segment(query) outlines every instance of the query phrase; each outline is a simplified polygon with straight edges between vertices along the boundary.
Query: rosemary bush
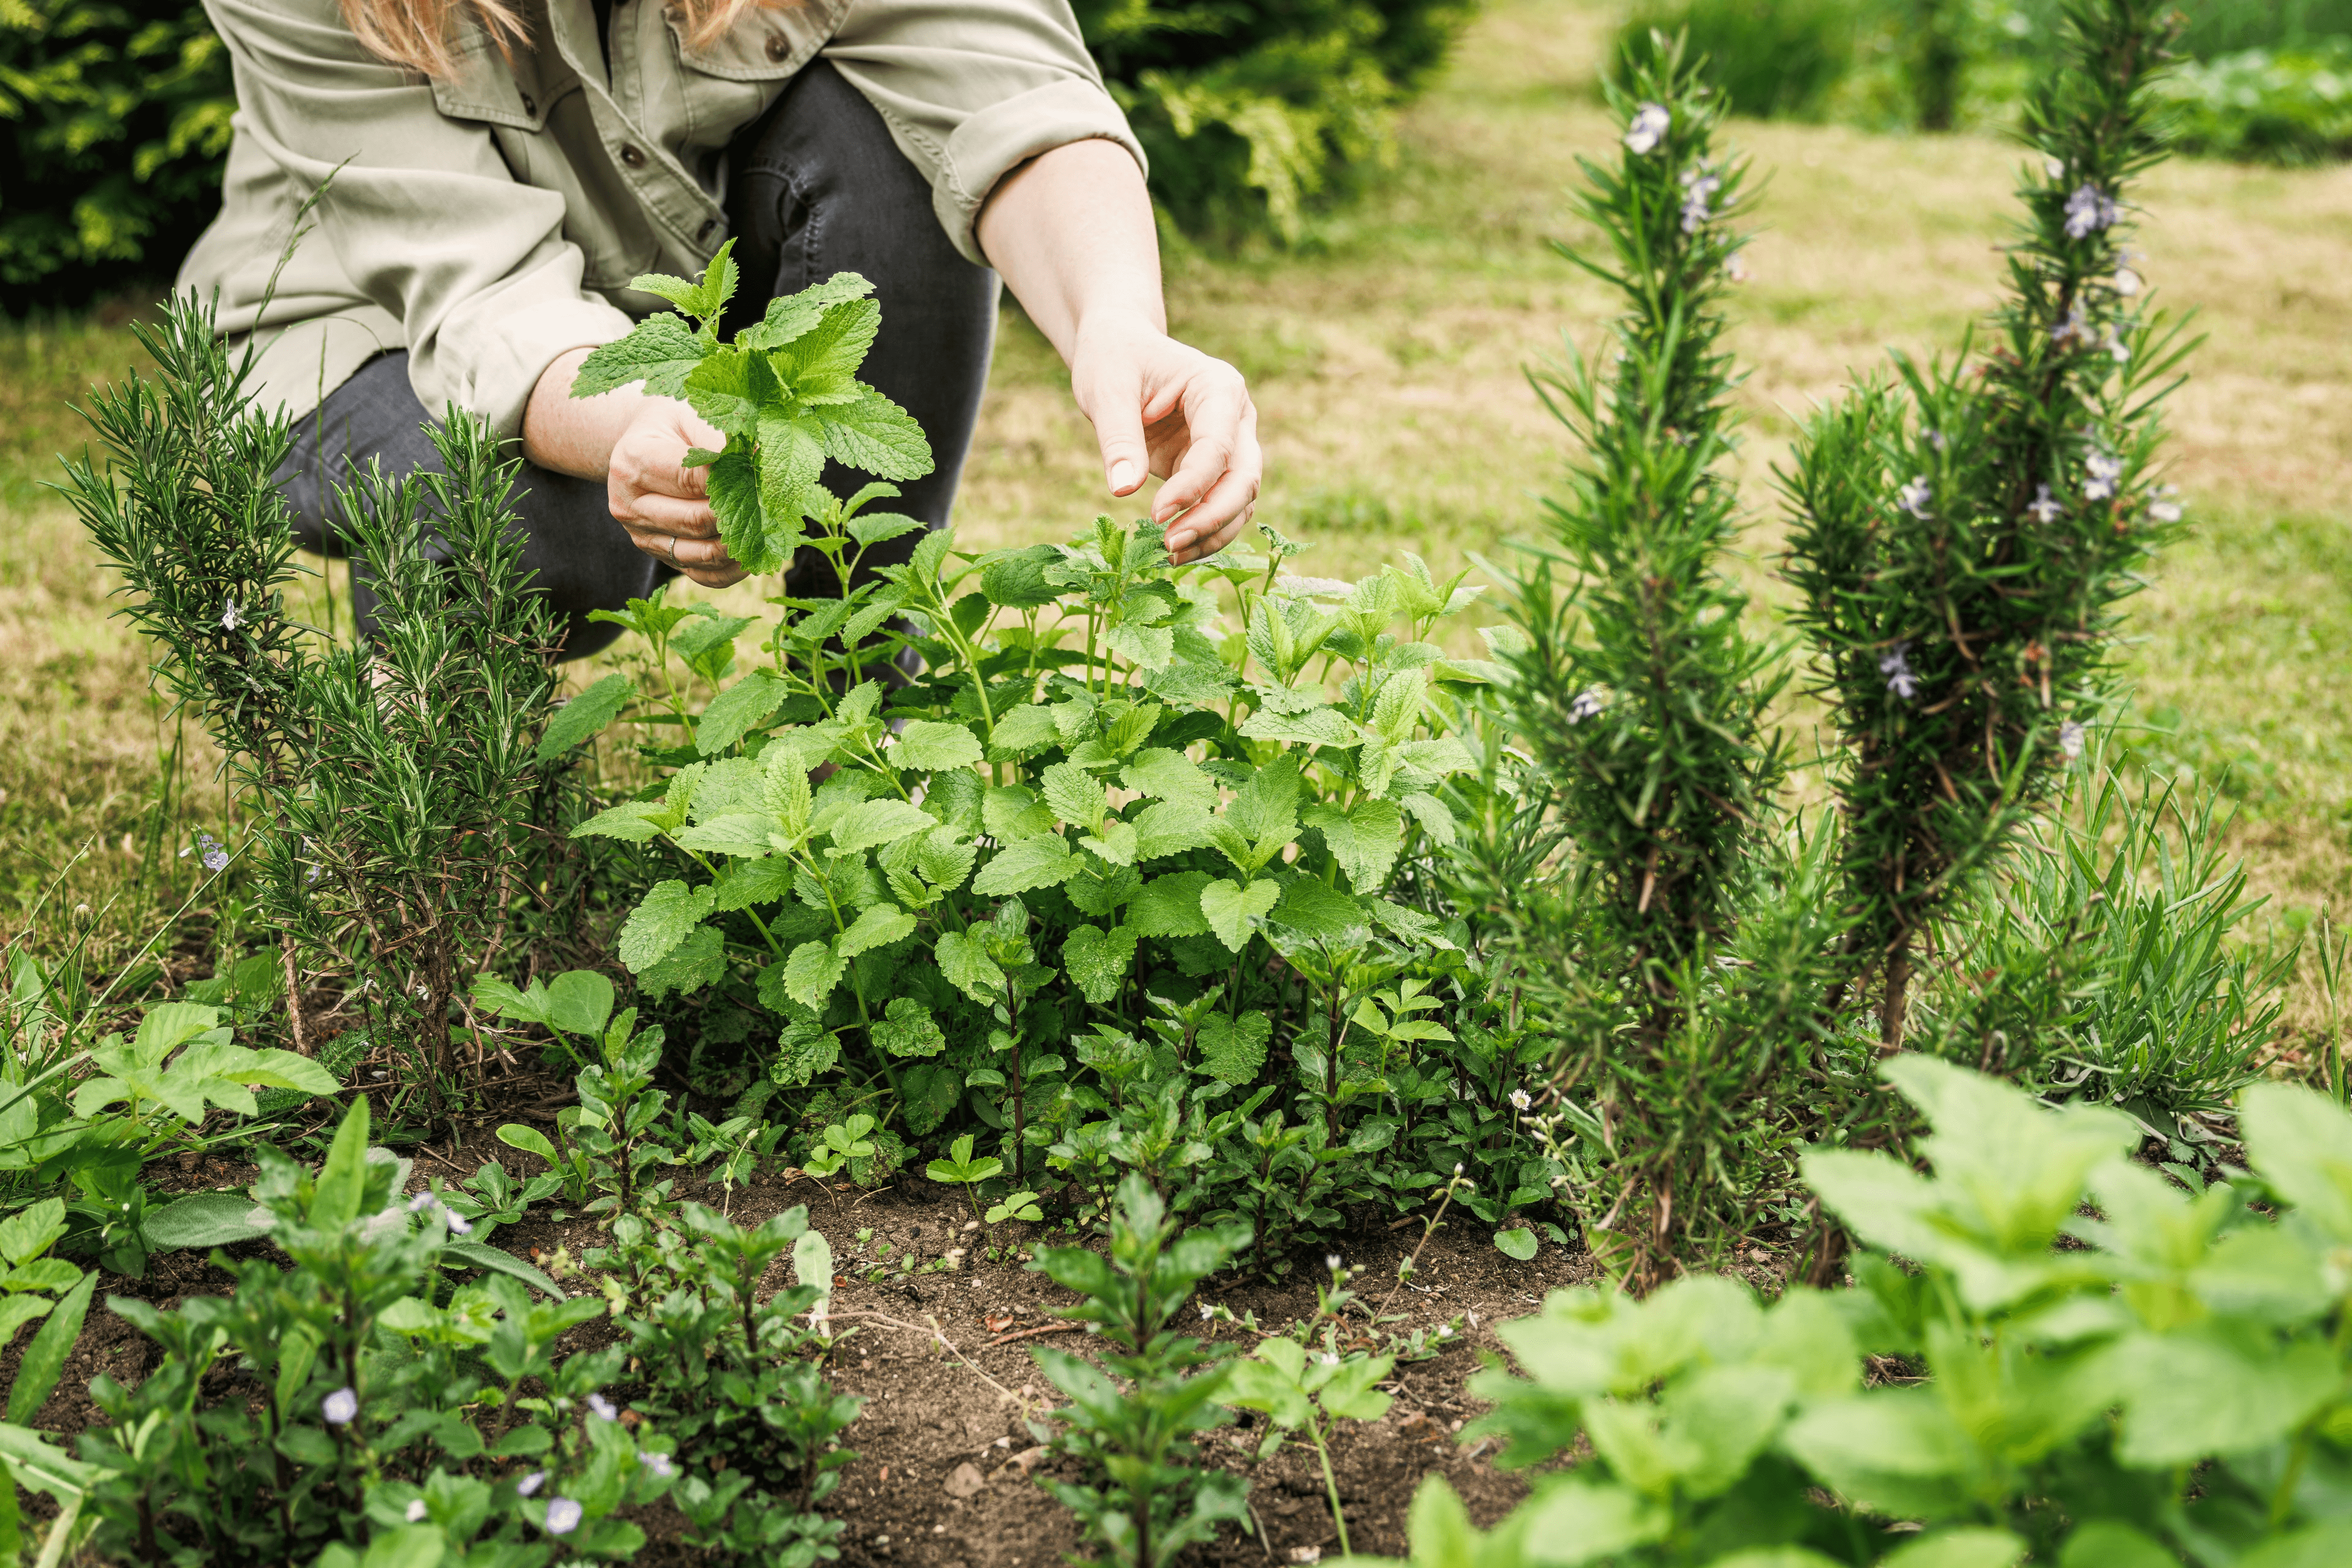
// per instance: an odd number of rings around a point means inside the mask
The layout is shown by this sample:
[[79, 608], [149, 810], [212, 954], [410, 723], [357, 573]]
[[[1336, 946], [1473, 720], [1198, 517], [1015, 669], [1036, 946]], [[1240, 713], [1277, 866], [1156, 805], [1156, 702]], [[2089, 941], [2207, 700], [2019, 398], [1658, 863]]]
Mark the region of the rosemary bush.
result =
[[[520, 543], [506, 507], [513, 468], [478, 423], [456, 412], [433, 432], [447, 475], [369, 478], [339, 495], [342, 531], [376, 599], [373, 629], [348, 647], [299, 623], [286, 599], [297, 567], [286, 503], [272, 480], [289, 447], [287, 421], [250, 406], [248, 354], [217, 340], [208, 308], [179, 299], [159, 326], [135, 329], [159, 368], [96, 393], [89, 417], [104, 457], [67, 464], [66, 492], [125, 586], [127, 614], [155, 647], [154, 677], [208, 729], [250, 821], [245, 858], [257, 908], [280, 931], [289, 1026], [296, 1050], [315, 1051], [303, 1008], [312, 978], [345, 981], [343, 1005], [360, 1013], [364, 1047], [383, 1047], [437, 1109], [462, 1076], [451, 1033], [465, 979], [496, 961], [541, 870], [568, 795], [533, 752], [551, 689], [551, 619], [518, 570]], [[230, 847], [205, 848], [225, 868]]]

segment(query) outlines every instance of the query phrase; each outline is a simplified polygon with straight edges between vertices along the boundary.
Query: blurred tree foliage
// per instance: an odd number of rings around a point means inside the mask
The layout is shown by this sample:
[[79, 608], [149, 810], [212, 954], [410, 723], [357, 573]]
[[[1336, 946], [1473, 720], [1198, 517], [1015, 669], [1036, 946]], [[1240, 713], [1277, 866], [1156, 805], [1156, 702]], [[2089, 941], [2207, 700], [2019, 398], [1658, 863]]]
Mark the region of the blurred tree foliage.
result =
[[[1195, 235], [1227, 239], [1259, 232], [1294, 239], [1316, 201], [1339, 193], [1357, 171], [1381, 166], [1393, 156], [1393, 110], [1433, 76], [1475, 9], [1475, 0], [1076, 0], [1085, 36], [1152, 158], [1154, 192], [1175, 223]], [[215, 210], [234, 99], [226, 51], [190, 0], [0, 0], [0, 312], [79, 305], [166, 276]]]
[[1334, 194], [1355, 173], [1392, 160], [1392, 110], [1428, 82], [1475, 9], [1475, 0], [1284, 0], [1261, 5], [1228, 0], [1076, 0], [1076, 10], [1089, 46], [1152, 161], [1154, 195], [1188, 232], [1226, 238], [1264, 230], [1294, 239], [1316, 198]]
[[32, 307], [79, 304], [168, 271], [215, 210], [233, 103], [226, 54], [197, 4], [184, 0], [0, 0], [0, 303], [11, 316]]

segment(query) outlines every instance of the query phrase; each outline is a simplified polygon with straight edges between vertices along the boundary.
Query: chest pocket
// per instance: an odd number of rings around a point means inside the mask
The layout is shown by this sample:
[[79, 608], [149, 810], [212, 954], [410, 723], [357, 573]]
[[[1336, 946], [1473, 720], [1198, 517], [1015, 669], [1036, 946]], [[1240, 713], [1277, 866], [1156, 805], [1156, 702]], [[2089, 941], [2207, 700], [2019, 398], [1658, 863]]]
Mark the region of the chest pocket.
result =
[[436, 107], [445, 117], [486, 123], [515, 131], [536, 132], [543, 129], [549, 94], [538, 89], [536, 50], [517, 49], [511, 65], [478, 22], [468, 16], [460, 24], [455, 49], [454, 68], [449, 76], [431, 82]]
[[676, 12], [667, 15], [682, 145], [708, 152], [721, 148], [774, 101], [791, 78], [806, 66], [837, 30], [849, 7], [849, 0], [801, 0], [801, 4], [752, 5], [726, 33], [702, 46], [690, 45]]

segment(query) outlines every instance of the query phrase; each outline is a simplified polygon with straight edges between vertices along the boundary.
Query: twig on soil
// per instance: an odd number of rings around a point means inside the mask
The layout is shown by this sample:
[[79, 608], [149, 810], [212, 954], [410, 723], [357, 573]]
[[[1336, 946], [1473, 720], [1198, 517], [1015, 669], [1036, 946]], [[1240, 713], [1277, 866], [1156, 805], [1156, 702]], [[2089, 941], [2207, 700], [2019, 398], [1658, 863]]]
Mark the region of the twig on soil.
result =
[[1079, 1331], [1086, 1324], [1075, 1322], [1061, 1322], [1008, 1332], [988, 1341], [982, 1348], [992, 1348], [1018, 1341], [1047, 1334]]
[[835, 1311], [829, 1315], [835, 1319], [851, 1318], [867, 1320], [907, 1331], [925, 1334], [951, 1353], [971, 1371], [1014, 1404], [1026, 1405], [1024, 1402], [1003, 1384], [982, 1370], [951, 1342], [947, 1339], [934, 1318], [927, 1319], [928, 1327], [910, 1324], [877, 1312], [860, 1310]]

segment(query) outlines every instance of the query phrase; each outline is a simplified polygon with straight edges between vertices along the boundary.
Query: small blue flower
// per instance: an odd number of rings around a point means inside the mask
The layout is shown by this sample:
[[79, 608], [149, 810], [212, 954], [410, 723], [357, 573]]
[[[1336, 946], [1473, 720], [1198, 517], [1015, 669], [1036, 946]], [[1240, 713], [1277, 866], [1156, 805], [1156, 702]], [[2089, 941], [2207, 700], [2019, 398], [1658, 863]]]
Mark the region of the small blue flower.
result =
[[220, 626], [224, 630], [234, 631], [245, 622], [236, 604], [233, 599], [226, 602], [225, 609], [220, 620]]
[[588, 1396], [587, 1403], [592, 1412], [601, 1419], [610, 1422], [618, 1420], [618, 1412], [615, 1406], [601, 1394], [593, 1393]]
[[1928, 503], [1932, 497], [1932, 486], [1927, 477], [1923, 475], [1916, 477], [1898, 490], [1897, 504], [1901, 510], [1918, 519], [1925, 520], [1930, 517]]
[[1722, 184], [1719, 177], [1705, 172], [1702, 167], [1684, 171], [1681, 179], [1687, 194], [1681, 210], [1681, 225], [1684, 234], [1694, 234], [1714, 216], [1710, 209], [1710, 199]]
[[2109, 453], [2094, 451], [2085, 460], [2087, 474], [2083, 489], [2085, 499], [2103, 500], [2113, 498], [2124, 467], [2121, 458]]
[[2064, 208], [2066, 232], [2070, 238], [2079, 240], [2112, 226], [2120, 214], [2114, 198], [2086, 181], [2069, 195]]
[[1573, 724], [1599, 714], [1603, 709], [1604, 703], [1597, 689], [1588, 689], [1573, 698], [1568, 711], [1568, 721]]
[[1878, 670], [1887, 678], [1887, 689], [1906, 701], [1915, 700], [1917, 690], [1916, 678], [1907, 663], [1907, 649], [1910, 644], [1906, 640], [1896, 644], [1878, 659]]
[[2050, 487], [2046, 484], [2038, 485], [2036, 498], [2024, 508], [2025, 513], [2039, 523], [2047, 527], [2063, 514], [2064, 507], [2053, 497]]
[[1671, 125], [1671, 113], [1663, 106], [1654, 102], [1644, 102], [1639, 106], [1622, 139], [1625, 146], [1636, 155], [1645, 155], [1654, 150], [1664, 138]]
[[520, 1479], [517, 1484], [518, 1494], [526, 1498], [532, 1496], [542, 1487], [547, 1479], [547, 1472], [542, 1469], [530, 1473]]
[[2085, 728], [2078, 721], [2069, 720], [2063, 722], [2058, 732], [2058, 744], [2064, 757], [2070, 762], [2080, 758], [2084, 749], [2085, 740]]
[[550, 1534], [558, 1535], [567, 1534], [580, 1526], [584, 1513], [583, 1504], [577, 1500], [560, 1496], [552, 1499], [548, 1506], [543, 1526]]

